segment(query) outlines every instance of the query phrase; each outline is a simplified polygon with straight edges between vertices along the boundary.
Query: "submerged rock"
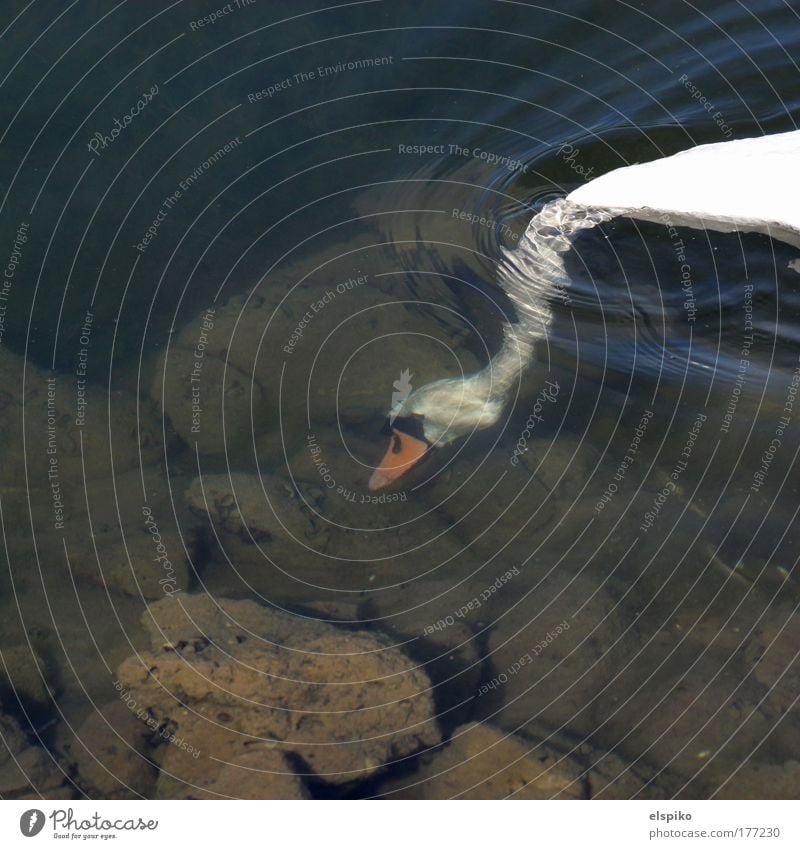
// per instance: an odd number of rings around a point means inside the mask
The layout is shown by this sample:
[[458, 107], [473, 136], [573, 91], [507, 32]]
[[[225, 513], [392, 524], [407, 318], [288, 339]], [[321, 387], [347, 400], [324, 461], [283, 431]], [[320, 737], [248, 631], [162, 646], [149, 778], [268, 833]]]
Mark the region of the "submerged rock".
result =
[[313, 510], [315, 492], [307, 493], [308, 500], [297, 494], [292, 487], [273, 477], [234, 473], [202, 476], [193, 480], [186, 494], [190, 508], [197, 513], [208, 515], [221, 529], [239, 537], [246, 543], [266, 542], [276, 537], [288, 542], [308, 541], [324, 536], [326, 529]]
[[50, 705], [51, 697], [46, 680], [46, 667], [44, 662], [31, 645], [22, 644], [0, 649], [0, 697], [14, 697], [29, 708], [40, 711]]
[[590, 734], [598, 727], [593, 704], [626, 654], [626, 644], [618, 640], [624, 629], [613, 602], [605, 591], [581, 576], [560, 575], [544, 579], [517, 603], [509, 600], [493, 621], [489, 637], [487, 657], [493, 668], [479, 688], [482, 716], [492, 716], [499, 711], [498, 722], [514, 732], [535, 719], [557, 729], [564, 726], [575, 732]]
[[[119, 682], [159, 727], [170, 729], [169, 744], [161, 762], [160, 793], [170, 797], [181, 794], [173, 782], [185, 784], [188, 796], [200, 793], [230, 795], [229, 790], [241, 785], [234, 766], [250, 779], [250, 797], [265, 798], [272, 792], [303, 793], [292, 780], [273, 777], [290, 775], [280, 757], [286, 757], [304, 773], [335, 785], [371, 776], [388, 765], [440, 742], [429, 679], [384, 637], [363, 631], [345, 631], [335, 626], [266, 609], [251, 601], [216, 600], [203, 596], [180, 595], [151, 604], [143, 618], [154, 648], [126, 660], [119, 669]], [[226, 761], [234, 771], [211, 778], [219, 768], [219, 761]], [[266, 777], [263, 783], [244, 765], [253, 766]], [[210, 778], [197, 786], [195, 778], [203, 772]]]
[[0, 435], [5, 447], [3, 472], [9, 481], [25, 481], [25, 465], [31, 471], [27, 487], [33, 492], [42, 488], [49, 498], [54, 479], [61, 487], [83, 493], [84, 480], [108, 479], [112, 461], [114, 474], [119, 475], [131, 469], [157, 462], [163, 450], [161, 425], [152, 402], [118, 390], [109, 391], [68, 374], [52, 373], [27, 362], [23, 371], [23, 359], [6, 351], [0, 353]]
[[485, 457], [479, 455], [479, 464], [474, 460], [456, 460], [436, 480], [435, 484], [425, 493], [427, 501], [444, 516], [456, 535], [465, 542], [473, 544], [488, 558], [500, 551], [516, 550], [515, 537], [529, 550], [530, 538], [543, 537], [558, 515], [556, 502], [549, 496], [547, 488], [523, 466], [512, 467], [508, 462], [508, 455], [499, 450], [494, 450]]
[[507, 734], [487, 724], [473, 723], [458, 727], [448, 745], [435, 753], [425, 757], [423, 767], [409, 779], [384, 788], [383, 793], [394, 797], [436, 799], [577, 799], [588, 798], [580, 766], [572, 760], [536, 743], [531, 744], [512, 734]]
[[[203, 536], [209, 560], [203, 575], [204, 585], [215, 595], [231, 596], [244, 591], [251, 597], [255, 591], [276, 604], [363, 600], [364, 594], [396, 587], [439, 568], [453, 570], [452, 560], [461, 549], [449, 535], [447, 524], [434, 514], [415, 516], [418, 506], [400, 502], [361, 505], [361, 511], [347, 518], [351, 503], [318, 484], [272, 474], [226, 474], [204, 475], [192, 481], [186, 495], [191, 511], [201, 518], [196, 531]], [[457, 569], [467, 568], [467, 558], [460, 556]]]
[[780, 764], [747, 763], [727, 780], [715, 794], [715, 798], [737, 800], [748, 799], [761, 800], [765, 799], [776, 800], [795, 800], [800, 798], [800, 761], [790, 760]]
[[221, 357], [206, 356], [199, 359], [196, 352], [180, 345], [163, 356], [152, 388], [152, 396], [161, 407], [178, 435], [191, 446], [197, 445], [197, 450], [203, 454], [225, 453], [226, 448], [235, 448], [250, 431], [251, 412], [257, 429], [266, 421], [266, 394], [260, 384]]
[[796, 707], [800, 690], [800, 669], [796, 662], [797, 648], [800, 643], [800, 616], [785, 608], [776, 608], [769, 617], [764, 617], [752, 639], [748, 643], [745, 654], [748, 663], [751, 667], [754, 678], [765, 690], [770, 706], [782, 715], [790, 711], [799, 719]]
[[682, 790], [688, 798], [708, 797], [777, 729], [779, 718], [769, 713], [766, 703], [759, 705], [759, 690], [728, 651], [713, 644], [706, 646], [702, 653], [690, 643], [673, 634], [662, 632], [644, 640], [635, 662], [620, 669], [616, 679], [597, 701], [596, 712], [600, 736], [605, 746], [632, 760], [640, 760], [655, 767], [659, 774], [670, 774], [682, 780]]
[[220, 728], [205, 728], [204, 733], [205, 752], [213, 752], [214, 761], [201, 755], [196, 758], [178, 746], [168, 746], [161, 764], [161, 770], [156, 789], [156, 799], [307, 799], [311, 797], [302, 777], [294, 770], [285, 755], [275, 749], [272, 742], [257, 741]]
[[30, 743], [16, 721], [11, 717], [0, 713], [0, 739], [3, 743], [0, 747], [0, 799], [59, 799], [72, 798], [73, 793], [65, 772], [58, 765], [54, 756], [41, 747]]
[[158, 771], [151, 760], [153, 731], [139, 721], [131, 708], [122, 701], [113, 701], [99, 707], [93, 711], [80, 727], [74, 740], [70, 741], [68, 745], [80, 782], [91, 798], [116, 799], [147, 797], [152, 795]]
[[158, 536], [138, 528], [122, 536], [117, 529], [97, 534], [93, 540], [87, 541], [68, 557], [74, 575], [111, 591], [145, 599], [156, 599], [188, 589], [190, 579], [185, 550], [186, 541], [174, 530], [158, 531]]

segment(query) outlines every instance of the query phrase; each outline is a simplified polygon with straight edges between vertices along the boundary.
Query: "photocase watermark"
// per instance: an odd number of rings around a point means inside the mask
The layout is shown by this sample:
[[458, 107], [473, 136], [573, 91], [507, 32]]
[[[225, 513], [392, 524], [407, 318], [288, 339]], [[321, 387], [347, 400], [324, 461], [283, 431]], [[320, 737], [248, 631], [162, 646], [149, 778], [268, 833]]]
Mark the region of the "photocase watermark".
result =
[[452, 213], [452, 217], [467, 222], [491, 229], [496, 229], [504, 236], [514, 241], [518, 241], [520, 236], [514, 232], [510, 226], [503, 222], [499, 222], [495, 219], [477, 215], [457, 208], [453, 208]]
[[411, 382], [413, 375], [408, 368], [400, 372], [400, 378], [393, 382], [393, 392], [391, 398], [389, 421], [390, 426], [394, 422], [401, 406], [408, 398], [413, 390]]
[[207, 309], [203, 316], [197, 344], [193, 353], [194, 357], [193, 366], [189, 378], [190, 385], [191, 433], [200, 433], [202, 408], [200, 381], [204, 360], [204, 356], [208, 341], [208, 335], [214, 326], [215, 309], [212, 307]]
[[698, 86], [695, 85], [686, 74], [681, 74], [680, 81], [684, 87], [699, 104], [706, 110], [717, 125], [722, 133], [726, 138], [730, 138], [733, 134], [733, 130], [725, 121], [723, 113], [715, 108], [713, 104], [703, 93]]
[[316, 68], [298, 72], [273, 83], [258, 91], [249, 93], [246, 97], [251, 104], [264, 99], [271, 99], [278, 94], [305, 83], [331, 77], [341, 73], [392, 65], [394, 57], [392, 55], [366, 58], [336, 63], [332, 65], [317, 66]]
[[639, 528], [644, 534], [653, 526], [663, 506], [677, 487], [678, 480], [686, 469], [694, 447], [703, 425], [707, 419], [707, 415], [703, 413], [698, 413], [691, 427], [687, 433], [687, 437], [679, 458], [676, 462], [664, 487], [657, 495], [649, 511], [645, 513]]
[[494, 677], [489, 681], [482, 684], [476, 693], [479, 697], [505, 684], [526, 666], [533, 663], [535, 658], [539, 656], [562, 634], [569, 630], [570, 624], [567, 620], [563, 620], [530, 650], [521, 656], [503, 672]]
[[481, 148], [469, 148], [455, 143], [447, 144], [442, 143], [432, 144], [411, 144], [399, 143], [398, 148], [398, 154], [415, 156], [442, 155], [458, 156], [466, 158], [472, 158], [484, 162], [488, 165], [505, 168], [510, 172], [528, 173], [528, 166], [519, 160], [509, 156], [488, 151]]
[[766, 479], [772, 463], [782, 443], [781, 439], [777, 436], [772, 439], [767, 448], [761, 456], [759, 469], [753, 474], [753, 481], [750, 487], [750, 491], [754, 493], [758, 493]]
[[243, 143], [238, 136], [229, 141], [196, 167], [193, 171], [180, 181], [177, 188], [164, 199], [155, 217], [139, 241], [134, 247], [141, 253], [145, 253], [153, 239], [158, 235], [159, 229], [172, 210], [187, 191], [217, 162]]
[[234, 12], [255, 4], [257, 0], [233, 0], [233, 2], [228, 3], [216, 10], [201, 18], [190, 21], [189, 25], [189, 29], [194, 32], [207, 26], [213, 25], [219, 20]]
[[63, 530], [65, 526], [65, 515], [60, 483], [56, 426], [57, 422], [56, 395], [56, 377], [47, 377], [46, 382], [46, 417], [47, 433], [46, 454], [48, 462], [46, 466], [52, 501], [53, 513], [53, 527], [57, 530]]
[[16, 232], [12, 248], [0, 282], [0, 344], [2, 344], [3, 336], [6, 330], [6, 312], [12, 286], [22, 255], [22, 248], [28, 239], [29, 224], [21, 222]]
[[680, 268], [681, 279], [680, 284], [685, 298], [683, 306], [687, 314], [687, 323], [694, 323], [696, 319], [696, 311], [695, 298], [692, 284], [691, 267], [686, 256], [684, 243], [678, 231], [667, 214], [661, 214], [661, 222], [668, 228], [668, 234], [671, 239], [677, 262], [681, 263]]
[[179, 590], [176, 582], [174, 568], [167, 554], [166, 546], [164, 544], [157, 524], [153, 518], [152, 512], [148, 506], [142, 506], [142, 513], [145, 520], [145, 527], [151, 534], [157, 554], [154, 560], [160, 563], [164, 573], [164, 577], [160, 578], [159, 582], [165, 594], [170, 597]]
[[318, 443], [315, 434], [307, 434], [307, 445], [310, 455], [323, 484], [329, 489], [335, 489], [337, 485], [330, 468], [324, 460], [321, 446]]
[[592, 177], [592, 173], [594, 170], [594, 166], [588, 168], [578, 161], [581, 154], [580, 148], [575, 147], [569, 143], [564, 143], [559, 148], [557, 155], [579, 176], [588, 182]]
[[107, 840], [117, 838], [116, 832], [143, 831], [154, 831], [159, 826], [159, 821], [154, 819], [145, 820], [140, 817], [134, 818], [119, 818], [112, 820], [102, 817], [97, 811], [89, 818], [76, 819], [74, 811], [71, 807], [66, 809], [56, 808], [46, 817], [40, 809], [31, 809], [23, 813], [20, 819], [20, 832], [27, 837], [33, 837], [39, 834], [46, 824], [46, 819], [50, 819], [53, 839], [96, 839]]
[[526, 421], [525, 427], [521, 433], [510, 459], [511, 466], [519, 465], [519, 458], [528, 451], [528, 444], [537, 423], [543, 423], [544, 419], [541, 414], [546, 403], [555, 403], [560, 390], [559, 382], [548, 380], [536, 400], [533, 408]]
[[490, 600], [499, 589], [515, 577], [519, 575], [520, 571], [518, 567], [513, 567], [497, 578], [494, 582], [451, 615], [447, 616], [433, 624], [426, 626], [423, 630], [423, 636], [428, 636], [436, 632], [444, 630], [469, 613], [482, 607], [484, 603]]
[[288, 342], [283, 347], [283, 351], [289, 355], [293, 354], [296, 347], [302, 339], [306, 330], [316, 314], [320, 313], [325, 307], [334, 301], [337, 296], [357, 288], [368, 282], [369, 275], [362, 275], [355, 278], [350, 278], [336, 285], [335, 289], [326, 291], [320, 298], [311, 303], [290, 335]]
[[595, 504], [595, 512], [598, 513], [602, 511], [618, 490], [618, 483], [622, 482], [629, 468], [633, 465], [642, 439], [653, 416], [653, 411], [646, 409], [634, 431], [633, 437], [625, 455], [620, 462], [611, 481], [606, 488], [602, 496]]
[[200, 750], [189, 744], [182, 738], [175, 735], [169, 723], [159, 723], [146, 708], [139, 706], [130, 691], [125, 689], [121, 683], [115, 679], [113, 683], [121, 699], [131, 711], [153, 731], [165, 741], [182, 749], [196, 759], [200, 756]]
[[458, 156], [475, 159], [485, 162], [487, 165], [505, 168], [511, 173], [518, 172], [522, 174], [528, 174], [528, 166], [519, 160], [515, 158], [500, 154], [498, 154], [478, 148], [472, 148], [466, 147], [456, 144], [448, 144], [448, 154], [452, 156]]
[[727, 403], [720, 428], [720, 433], [728, 433], [745, 383], [746, 374], [750, 367], [750, 349], [754, 343], [753, 328], [753, 307], [752, 302], [753, 284], [744, 284], [743, 308], [744, 312], [743, 335], [739, 365], [731, 394]]
[[83, 325], [80, 330], [79, 342], [81, 346], [77, 354], [76, 379], [76, 414], [74, 419], [76, 427], [83, 427], [86, 421], [87, 395], [86, 381], [89, 347], [93, 328], [94, 314], [88, 310], [85, 315]]
[[140, 115], [159, 92], [158, 85], [154, 84], [149, 90], [143, 93], [135, 105], [121, 119], [114, 117], [114, 126], [108, 133], [96, 132], [87, 145], [89, 151], [100, 158], [101, 152], [115, 142], [123, 131], [131, 124], [136, 117]]
[[33, 837], [40, 833], [43, 828], [46, 821], [44, 813], [38, 809], [29, 809], [22, 814], [20, 818], [20, 831], [24, 836]]
[[759, 469], [754, 473], [750, 491], [757, 494], [765, 481], [773, 460], [782, 444], [783, 437], [792, 420], [794, 405], [800, 384], [800, 357], [787, 387], [787, 393], [781, 415], [778, 419], [774, 431], [774, 436], [769, 445], [762, 455]]
[[337, 482], [331, 469], [325, 461], [322, 448], [319, 444], [315, 435], [311, 433], [306, 436], [307, 447], [314, 465], [323, 485], [344, 499], [352, 503], [371, 504], [385, 504], [408, 501], [406, 492], [384, 493], [376, 495], [354, 491]]
[[553, 289], [558, 297], [564, 304], [566, 306], [570, 306], [572, 302], [565, 284], [560, 280], [556, 280], [553, 285]]

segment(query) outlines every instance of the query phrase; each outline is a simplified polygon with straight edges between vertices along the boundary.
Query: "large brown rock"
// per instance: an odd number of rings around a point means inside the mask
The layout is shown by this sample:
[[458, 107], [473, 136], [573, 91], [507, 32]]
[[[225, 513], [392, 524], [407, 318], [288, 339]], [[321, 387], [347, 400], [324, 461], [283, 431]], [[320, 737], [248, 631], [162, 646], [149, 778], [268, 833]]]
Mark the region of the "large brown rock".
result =
[[[220, 760], [238, 764], [247, 752], [269, 750], [271, 766], [259, 767], [267, 774], [282, 773], [282, 767], [274, 767], [274, 754], [301, 760], [316, 777], [335, 784], [368, 777], [391, 763], [440, 742], [429, 679], [384, 637], [363, 631], [346, 631], [328, 624], [265, 609], [254, 602], [221, 600], [183, 594], [151, 604], [143, 620], [151, 635], [153, 649], [126, 660], [118, 671], [125, 695], [145, 710], [159, 728], [170, 728], [170, 744], [192, 755], [192, 769], [182, 774], [171, 771], [175, 779], [192, 786], [198, 760], [207, 770], [216, 769]], [[161, 769], [181, 763], [188, 765], [186, 758], [168, 749]], [[267, 796], [271, 789], [267, 783], [254, 792]]]
[[190, 753], [178, 746], [168, 746], [161, 764], [161, 770], [156, 789], [156, 798], [164, 799], [308, 799], [310, 794], [301, 776], [296, 773], [283, 753], [276, 750], [275, 743], [256, 741], [222, 728], [205, 728], [204, 744], [206, 751], [214, 753], [214, 760]]

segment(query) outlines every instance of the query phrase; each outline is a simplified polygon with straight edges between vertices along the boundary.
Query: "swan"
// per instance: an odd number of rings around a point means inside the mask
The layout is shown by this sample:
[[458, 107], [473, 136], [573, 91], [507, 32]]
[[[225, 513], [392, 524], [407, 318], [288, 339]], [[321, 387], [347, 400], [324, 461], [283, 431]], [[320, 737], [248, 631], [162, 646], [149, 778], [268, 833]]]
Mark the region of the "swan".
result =
[[533, 359], [536, 341], [545, 337], [553, 316], [549, 304], [556, 293], [566, 293], [569, 283], [563, 259], [577, 233], [618, 216], [724, 232], [741, 231], [760, 232], [800, 248], [800, 131], [700, 145], [655, 161], [618, 168], [579, 187], [565, 197], [548, 203], [533, 217], [515, 251], [504, 251], [498, 282], [515, 306], [519, 322], [504, 325], [502, 348], [480, 372], [461, 378], [446, 378], [421, 386], [389, 409], [383, 432], [390, 437], [389, 447], [367, 484], [372, 492], [391, 484], [429, 453], [478, 429], [490, 428], [498, 422], [514, 385]]

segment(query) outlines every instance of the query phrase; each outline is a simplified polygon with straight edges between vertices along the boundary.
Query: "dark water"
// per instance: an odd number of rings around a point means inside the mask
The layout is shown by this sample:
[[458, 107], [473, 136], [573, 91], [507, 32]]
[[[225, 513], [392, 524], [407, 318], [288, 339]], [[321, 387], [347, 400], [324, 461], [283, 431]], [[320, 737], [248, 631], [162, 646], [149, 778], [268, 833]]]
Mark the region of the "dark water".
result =
[[[472, 2], [379, 2], [285, 5], [259, 0], [223, 8], [206, 3], [7, 3], [3, 15], [0, 232], [5, 234], [2, 343], [3, 528], [0, 696], [3, 713], [43, 760], [42, 772], [7, 780], [0, 795], [168, 797], [201, 792], [191, 769], [169, 759], [164, 727], [195, 737], [169, 710], [135, 694], [153, 718], [146, 739], [109, 749], [109, 727], [139, 727], [115, 688], [120, 662], [151, 647], [140, 618], [147, 604], [188, 594], [255, 602], [296, 617], [277, 642], [292, 656], [308, 643], [308, 621], [338, 622], [338, 641], [310, 651], [324, 681], [341, 680], [336, 659], [364, 651], [348, 641], [362, 630], [430, 680], [411, 702], [438, 719], [416, 745], [369, 752], [329, 731], [361, 765], [315, 769], [294, 733], [278, 738], [315, 796], [454, 796], [516, 760], [510, 755], [468, 766], [461, 785], [431, 778], [470, 736], [505, 733], [535, 755], [545, 750], [570, 779], [567, 796], [796, 796], [798, 664], [797, 485], [800, 280], [795, 249], [759, 235], [714, 233], [618, 220], [581, 236], [569, 259], [569, 297], [554, 297], [552, 329], [499, 425], [436, 452], [378, 501], [365, 484], [386, 446], [379, 431], [404, 371], [413, 386], [479, 369], [499, 349], [512, 306], [496, 285], [501, 248], [513, 249], [535, 211], [596, 175], [702, 144], [794, 129], [800, 110], [800, 19], [781, 2], [680, 4]], [[238, 731], [262, 740], [267, 732], [240, 710], [231, 688]], [[410, 719], [387, 712], [379, 733], [408, 737]], [[363, 694], [353, 685], [349, 700], [326, 702], [327, 710], [360, 711]], [[206, 717], [182, 682], [166, 682], [176, 698]], [[320, 704], [298, 694], [289, 708], [313, 717]], [[268, 673], [258, 697], [270, 705], [275, 690]], [[240, 796], [236, 781], [207, 792]], [[540, 401], [547, 379], [560, 387], [552, 399]], [[261, 797], [285, 794], [265, 777]], [[477, 796], [513, 794], [485, 784]]]

